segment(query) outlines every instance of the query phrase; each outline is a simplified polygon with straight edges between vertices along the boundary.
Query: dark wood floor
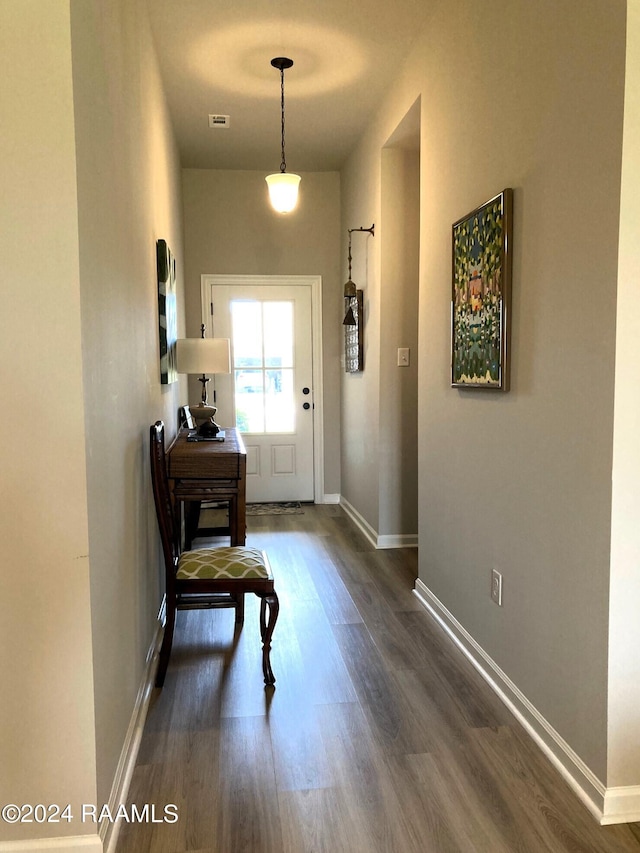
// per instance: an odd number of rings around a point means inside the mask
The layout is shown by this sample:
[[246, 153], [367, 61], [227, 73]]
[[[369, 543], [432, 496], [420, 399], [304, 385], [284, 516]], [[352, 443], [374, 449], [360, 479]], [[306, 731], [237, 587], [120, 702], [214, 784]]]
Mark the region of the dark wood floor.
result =
[[235, 637], [231, 610], [179, 612], [175, 642], [164, 689], [154, 694], [130, 791], [130, 804], [156, 803], [158, 815], [167, 803], [178, 805], [178, 823], [124, 824], [117, 853], [341, 853], [533, 853], [575, 851], [587, 853], [640, 853], [640, 824], [601, 828], [411, 592], [417, 572], [417, 553], [412, 550], [373, 551], [337, 506], [305, 506], [303, 515], [249, 518], [248, 544], [266, 548], [275, 571], [281, 607], [271, 658], [277, 681], [275, 691], [263, 688], [256, 599], [248, 597], [244, 630]]

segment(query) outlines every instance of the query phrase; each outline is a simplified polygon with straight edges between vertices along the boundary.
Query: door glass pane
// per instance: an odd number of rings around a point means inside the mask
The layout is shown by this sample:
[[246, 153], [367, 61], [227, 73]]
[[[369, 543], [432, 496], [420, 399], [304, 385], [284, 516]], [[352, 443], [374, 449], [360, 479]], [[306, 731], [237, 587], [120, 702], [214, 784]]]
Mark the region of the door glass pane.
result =
[[294, 431], [295, 419], [293, 384], [293, 369], [288, 369], [266, 370], [265, 420], [266, 424], [266, 432], [281, 433]]
[[267, 302], [263, 304], [264, 328], [264, 349], [265, 367], [293, 367], [293, 306], [291, 302]]
[[263, 357], [262, 322], [261, 303], [253, 301], [234, 301], [231, 305], [234, 351], [234, 364], [235, 368], [244, 367], [262, 367]]
[[295, 431], [294, 380], [293, 371], [293, 303], [284, 301], [239, 301], [231, 301], [236, 422], [239, 431], [253, 433], [279, 433]]
[[265, 431], [264, 405], [263, 371], [259, 369], [240, 370], [234, 369], [235, 381], [236, 425], [241, 432], [256, 432], [261, 433]]

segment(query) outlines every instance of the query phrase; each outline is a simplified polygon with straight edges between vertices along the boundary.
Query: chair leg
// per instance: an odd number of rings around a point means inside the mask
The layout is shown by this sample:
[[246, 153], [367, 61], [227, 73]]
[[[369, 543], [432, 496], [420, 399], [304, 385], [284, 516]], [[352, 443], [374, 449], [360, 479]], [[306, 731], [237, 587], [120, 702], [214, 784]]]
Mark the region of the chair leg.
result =
[[[277, 594], [275, 592], [264, 595], [261, 595], [260, 622], [260, 627], [261, 637], [263, 644], [263, 667], [264, 681], [266, 685], [271, 685], [275, 684], [275, 678], [272, 671], [270, 662], [271, 640], [279, 612], [279, 602]], [[267, 605], [269, 610], [268, 621], [266, 617]]]
[[156, 675], [155, 686], [161, 689], [164, 683], [170, 655], [171, 651], [175, 624], [176, 613], [175, 600], [170, 604], [167, 598], [166, 611], [166, 618], [163, 639], [159, 655], [159, 662]]
[[190, 501], [185, 503], [185, 550], [190, 550], [193, 540], [196, 536], [198, 530], [201, 506], [201, 501]]
[[235, 596], [236, 605], [235, 606], [235, 625], [243, 625], [244, 621], [244, 593], [236, 593]]
[[238, 505], [237, 498], [234, 496], [228, 500], [228, 515], [229, 529], [230, 545], [235, 546], [245, 544], [239, 541], [238, 534]]

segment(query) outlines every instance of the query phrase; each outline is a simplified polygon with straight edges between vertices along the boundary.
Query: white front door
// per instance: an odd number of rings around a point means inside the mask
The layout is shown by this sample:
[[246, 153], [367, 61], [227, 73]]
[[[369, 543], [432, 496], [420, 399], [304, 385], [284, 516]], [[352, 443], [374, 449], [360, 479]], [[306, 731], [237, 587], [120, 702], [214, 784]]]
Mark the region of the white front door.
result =
[[247, 502], [308, 501], [314, 500], [314, 411], [312, 341], [312, 294], [310, 285], [238, 283], [210, 285], [211, 336], [231, 338], [232, 370], [231, 375], [216, 375], [215, 380], [217, 422], [223, 426], [237, 426], [242, 433], [247, 452]]

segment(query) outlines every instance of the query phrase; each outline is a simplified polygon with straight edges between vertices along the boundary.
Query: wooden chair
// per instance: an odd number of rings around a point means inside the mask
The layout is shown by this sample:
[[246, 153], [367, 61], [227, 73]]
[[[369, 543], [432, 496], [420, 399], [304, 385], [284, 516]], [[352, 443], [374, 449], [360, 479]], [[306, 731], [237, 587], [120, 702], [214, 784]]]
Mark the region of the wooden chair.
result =
[[279, 603], [275, 590], [273, 577], [266, 554], [258, 549], [244, 546], [205, 548], [180, 552], [180, 532], [176, 529], [167, 475], [163, 422], [159, 421], [150, 427], [150, 456], [153, 491], [163, 550], [166, 574], [166, 622], [155, 686], [163, 686], [171, 650], [177, 609], [232, 606], [236, 608], [236, 625], [242, 625], [244, 620], [244, 593], [253, 592], [261, 599], [260, 618], [260, 630], [263, 647], [262, 662], [265, 685], [273, 685], [275, 681], [270, 663], [271, 638], [278, 617]]

